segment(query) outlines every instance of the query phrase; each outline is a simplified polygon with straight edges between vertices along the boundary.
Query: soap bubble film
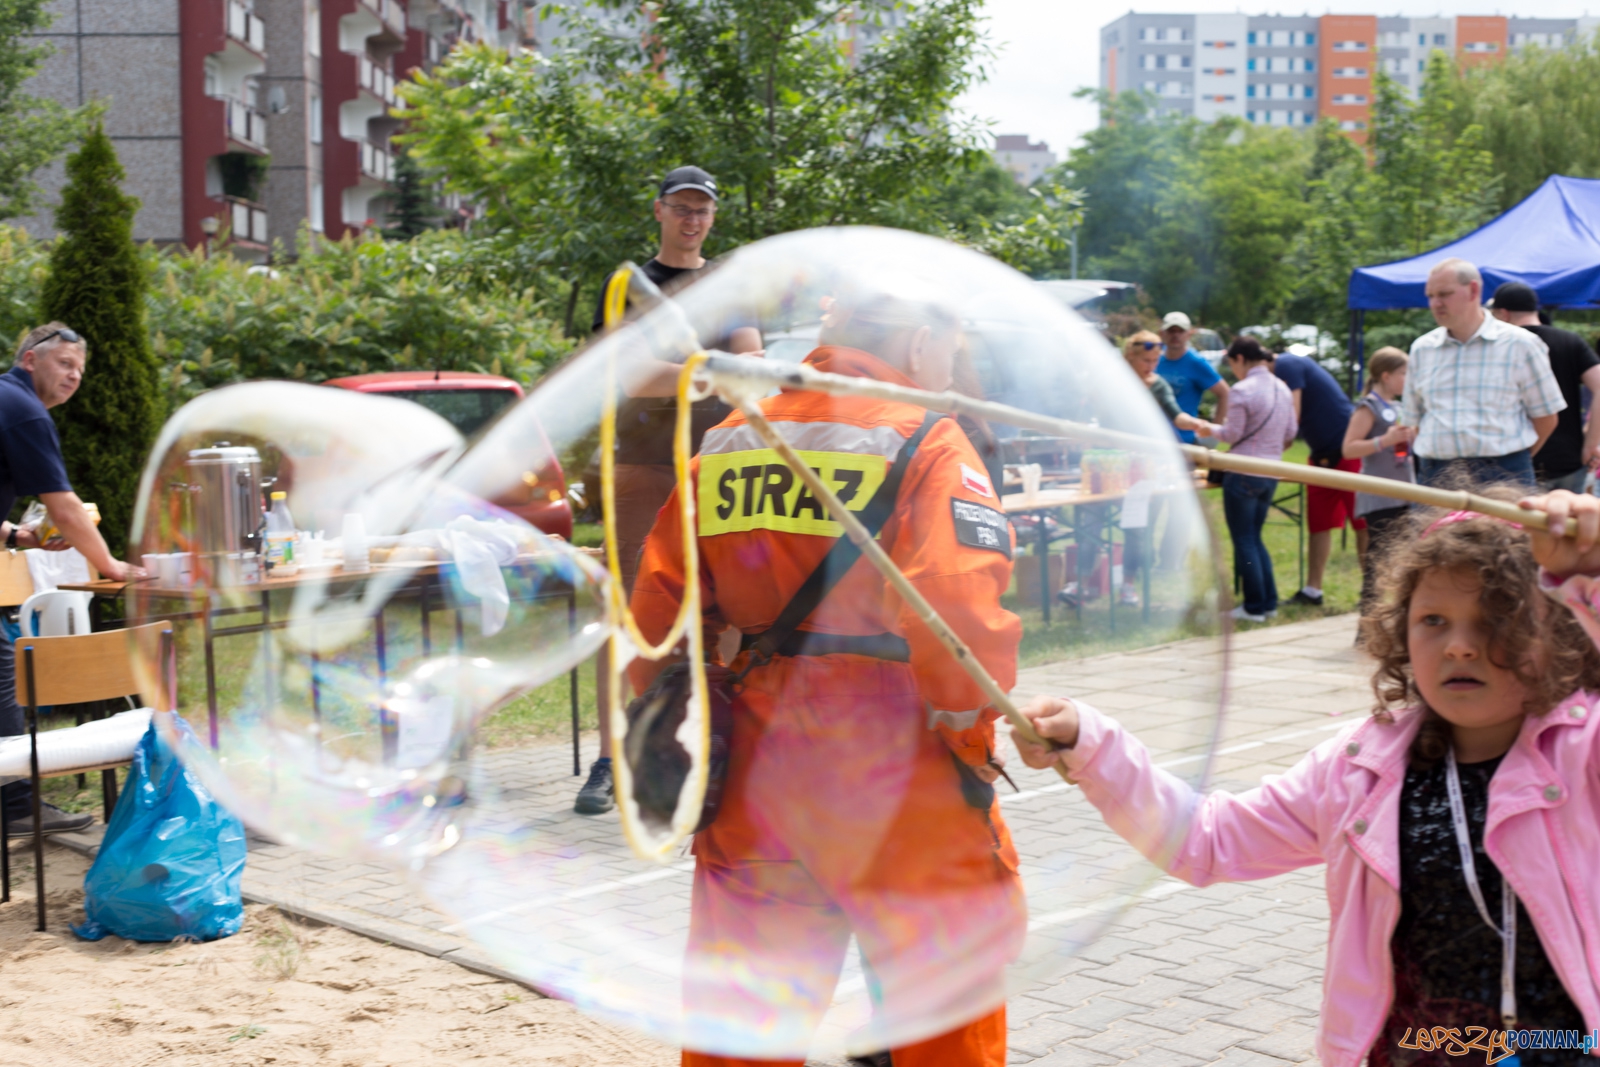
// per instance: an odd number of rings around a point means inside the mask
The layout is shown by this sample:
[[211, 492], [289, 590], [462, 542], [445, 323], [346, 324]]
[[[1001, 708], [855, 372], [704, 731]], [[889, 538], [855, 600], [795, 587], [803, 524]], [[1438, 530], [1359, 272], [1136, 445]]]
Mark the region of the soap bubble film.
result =
[[[540, 783], [538, 797], [474, 788], [459, 843], [431, 858], [419, 875], [431, 898], [510, 971], [595, 1013], [699, 1050], [767, 1059], [877, 1050], [945, 1033], [1064, 973], [1074, 955], [1157, 877], [1156, 869], [1107, 832], [1090, 806], [1052, 773], [1024, 769], [1001, 723], [994, 743], [1021, 792], [1001, 780], [993, 814], [970, 803], [943, 734], [929, 728], [933, 710], [959, 717], [975, 705], [930, 708], [917, 659], [928, 644], [903, 627], [882, 582], [863, 560], [812, 620], [832, 634], [867, 634], [886, 619], [889, 636], [916, 640], [912, 663], [852, 654], [787, 656], [749, 674], [735, 712], [727, 795], [712, 827], [657, 864], [635, 857], [613, 813], [590, 819], [570, 810], [578, 778]], [[1004, 593], [929, 597], [983, 657], [998, 633], [1011, 633], [1000, 660], [1055, 664], [1050, 691], [1070, 693], [1078, 664], [1100, 653], [1196, 638], [1197, 671], [1173, 681], [1170, 705], [1125, 721], [1175, 772], [1202, 786], [1219, 722], [1223, 639], [1215, 549], [1172, 431], [1145, 388], [1101, 334], [1032, 281], [978, 254], [921, 236], [852, 228], [785, 235], [744, 247], [666, 303], [632, 298], [627, 323], [551, 374], [456, 465], [493, 462], [495, 438], [537, 423], [560, 455], [586, 455], [594, 448], [608, 366], [632, 389], [697, 347], [726, 350], [740, 326], [759, 328], [768, 360], [850, 371], [852, 346], [874, 358], [902, 356], [919, 329], [953, 342], [951, 387], [961, 393], [1142, 438], [1140, 448], [1109, 449], [1002, 424], [958, 420], [967, 449], [945, 492], [922, 531], [884, 530], [900, 560], [915, 544], [971, 562], [970, 542], [950, 541], [952, 496], [960, 496], [973, 540], [988, 513], [1005, 511], [1015, 526], [1014, 559], [991, 552]], [[804, 575], [764, 536], [814, 536], [816, 559], [839, 530], [738, 421], [716, 427], [729, 409], [700, 401], [697, 499], [704, 609], [710, 628], [768, 625]], [[884, 431], [886, 405], [807, 394], [807, 417], [773, 423], [844, 498], [853, 484], [862, 506], [909, 430]], [[660, 636], [675, 579], [650, 571], [681, 557], [676, 499], [659, 509], [632, 599], [652, 641]], [[627, 398], [619, 411], [618, 474], [630, 462], [628, 425], [670, 427], [677, 403], [663, 387], [654, 399]], [[1125, 580], [1139, 602], [1120, 603]]]
[[[145, 474], [132, 542], [164, 572], [133, 587], [132, 614], [177, 623], [173, 644], [137, 650], [148, 688], [195, 727], [183, 756], [255, 830], [329, 855], [392, 864], [508, 971], [595, 1014], [699, 1051], [771, 1059], [876, 1051], [936, 1036], [992, 1012], [1008, 997], [1048, 983], [1159, 875], [1056, 775], [1022, 767], [1002, 721], [988, 740], [983, 698], [866, 561], [858, 561], [804, 627], [845, 644], [810, 646], [749, 671], [732, 709], [721, 808], [707, 830], [683, 840], [682, 820], [576, 815], [570, 738], [542, 736], [506, 748], [491, 739], [509, 704], [577, 669], [589, 677], [606, 639], [638, 687], [662, 664], [643, 661], [606, 605], [609, 580], [599, 560], [534, 526], [560, 504], [558, 456], [572, 482], [594, 470], [608, 380], [615, 380], [618, 514], [652, 532], [621, 560], [644, 637], [659, 641], [687, 588], [700, 589], [707, 652], [767, 627], [841, 529], [748, 423], [715, 397], [693, 403], [699, 564], [688, 576], [670, 457], [677, 368], [697, 350], [735, 351], [757, 334], [767, 362], [940, 388], [1124, 435], [1124, 448], [964, 417], [931, 423], [879, 540], [1005, 688], [1020, 667], [1051, 663], [1044, 690], [1068, 695], [1101, 654], [1189, 639], [1195, 668], [1172, 678], [1168, 704], [1123, 719], [1172, 771], [1203, 787], [1219, 724], [1225, 642], [1216, 554], [1191, 476], [1151, 395], [1099, 332], [1031, 280], [973, 251], [901, 231], [841, 229], [788, 234], [743, 247], [679, 293], [630, 289], [624, 324], [562, 365], [470, 441], [417, 404], [318, 387], [269, 383], [226, 388], [187, 405], [165, 428]], [[853, 511], [867, 506], [925, 415], [920, 407], [746, 384], [782, 436]], [[614, 747], [640, 774], [618, 776], [622, 811], [697, 806], [695, 769], [715, 765], [710, 716], [695, 704], [647, 740], [620, 720]], [[263, 513], [282, 490], [296, 530], [294, 573], [253, 571], [282, 538]], [[1011, 777], [987, 787], [958, 769], [956, 751], [991, 745]]]
[[[261, 382], [222, 389], [187, 404], [164, 427], [143, 478], [131, 543], [152, 573], [129, 588], [129, 607], [138, 620], [170, 619], [176, 624], [170, 650], [153, 642], [135, 650], [146, 687], [193, 726], [193, 736], [169, 729], [169, 737], [222, 800], [261, 834], [329, 854], [411, 866], [458, 841], [477, 726], [498, 707], [592, 654], [605, 632], [598, 568], [523, 519], [531, 486], [552, 457], [547, 442], [524, 426], [517, 453], [456, 476], [463, 440], [448, 422], [416, 403], [316, 386]], [[288, 558], [271, 554], [267, 493], [281, 493], [292, 522]]]

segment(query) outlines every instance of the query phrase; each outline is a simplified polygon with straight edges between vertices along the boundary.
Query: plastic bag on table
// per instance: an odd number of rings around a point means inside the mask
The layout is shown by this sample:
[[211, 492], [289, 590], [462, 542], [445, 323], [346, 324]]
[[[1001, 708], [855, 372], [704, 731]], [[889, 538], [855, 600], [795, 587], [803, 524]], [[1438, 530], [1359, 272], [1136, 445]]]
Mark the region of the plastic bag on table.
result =
[[[132, 941], [165, 942], [184, 937], [205, 941], [233, 935], [242, 925], [241, 881], [247, 850], [244, 824], [220, 805], [164, 741], [153, 723], [135, 750], [133, 763], [97, 856], [85, 879], [85, 923], [72, 929], [81, 938], [96, 941], [111, 933]], [[192, 738], [188, 725], [179, 719], [175, 728]]]

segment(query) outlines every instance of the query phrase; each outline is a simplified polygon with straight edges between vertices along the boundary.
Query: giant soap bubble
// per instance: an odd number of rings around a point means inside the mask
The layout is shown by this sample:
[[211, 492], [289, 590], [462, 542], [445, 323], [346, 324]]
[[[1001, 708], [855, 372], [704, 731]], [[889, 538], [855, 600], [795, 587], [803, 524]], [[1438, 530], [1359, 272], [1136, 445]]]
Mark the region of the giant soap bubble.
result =
[[[171, 735], [222, 800], [260, 832], [331, 854], [413, 864], [457, 841], [476, 725], [502, 703], [590, 655], [605, 635], [596, 567], [507, 510], [507, 494], [477, 492], [449, 470], [463, 443], [448, 422], [417, 404], [323, 387], [262, 382], [218, 390], [187, 405], [164, 428], [144, 475], [130, 553], [150, 564], [151, 576], [131, 587], [130, 605], [137, 620], [171, 619], [172, 644], [138, 649], [146, 690], [190, 720], [201, 745]], [[269, 568], [264, 490], [279, 492], [301, 534], [287, 560]], [[508, 460], [536, 473], [549, 447], [541, 441]]]
[[[1173, 679], [1168, 703], [1107, 706], [1192, 784], [1203, 785], [1219, 720], [1224, 636], [1214, 547], [1175, 437], [1148, 392], [1098, 331], [1030, 280], [973, 251], [905, 232], [841, 228], [791, 234], [751, 244], [666, 301], [631, 292], [626, 323], [559, 368], [464, 449], [444, 428], [395, 404], [287, 386], [242, 387], [196, 402], [169, 426], [147, 477], [138, 537], [147, 552], [203, 544], [192, 454], [225, 441], [252, 446], [301, 508], [331, 530], [352, 510], [402, 561], [364, 576], [333, 575], [298, 586], [282, 615], [256, 615], [256, 587], [208, 577], [210, 604], [261, 630], [249, 652], [201, 657], [205, 620], [187, 622], [177, 641], [179, 707], [204, 720], [208, 688], [219, 703], [212, 750], [185, 753], [249, 821], [321, 851], [393, 861], [511, 972], [594, 1013], [698, 1050], [761, 1059], [876, 1050], [930, 1038], [993, 1011], [1009, 995], [1049, 983], [1157, 875], [1059, 778], [1021, 767], [1000, 724], [995, 745], [1021, 792], [999, 780], [997, 809], [957, 769], [946, 740], [984, 716], [966, 677], [861, 560], [805, 625], [822, 637], [747, 674], [734, 707], [722, 807], [708, 829], [689, 838], [713, 747], [699, 706], [648, 741], [618, 722], [620, 817], [573, 814], [575, 785], [548, 744], [489, 752], [480, 736], [503, 702], [595, 653], [605, 635], [642, 684], [655, 668], [636, 656], [595, 562], [517, 522], [503, 507], [554, 454], [581, 465], [596, 453], [609, 382], [615, 382], [617, 522], [654, 525], [631, 602], [648, 641], [657, 641], [690, 589], [699, 589], [707, 652], [765, 628], [841, 529], [766, 443], [713, 399], [696, 402], [698, 561], [687, 572], [669, 451], [678, 404], [674, 368], [697, 350], [732, 350], [758, 330], [767, 360], [903, 383], [949, 378], [953, 391], [1126, 436], [1122, 447], [967, 417], [932, 428], [879, 540], [1006, 686], [1016, 665], [1054, 661], [1052, 689], [1093, 674], [1100, 692], [1117, 685], [1096, 655], [1181, 640], [1194, 670]], [[853, 511], [868, 503], [923, 413], [901, 404], [745, 385], [776, 411], [772, 425]], [[688, 768], [676, 812], [647, 800], [660, 766]], [[140, 614], [199, 614], [194, 600], [142, 592]], [[431, 646], [420, 626], [426, 597], [438, 596]], [[490, 552], [494, 531], [513, 534], [514, 551]], [[151, 677], [168, 669], [147, 649]]]

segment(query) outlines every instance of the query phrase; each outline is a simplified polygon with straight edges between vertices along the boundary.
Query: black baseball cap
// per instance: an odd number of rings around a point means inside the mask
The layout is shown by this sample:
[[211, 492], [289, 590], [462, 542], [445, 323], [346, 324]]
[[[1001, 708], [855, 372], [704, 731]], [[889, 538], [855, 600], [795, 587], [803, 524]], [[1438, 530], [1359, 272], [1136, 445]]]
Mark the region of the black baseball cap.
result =
[[1534, 289], [1524, 283], [1516, 282], [1507, 282], [1497, 288], [1492, 298], [1490, 306], [1495, 309], [1517, 312], [1536, 312], [1539, 307], [1538, 297]]
[[675, 168], [662, 179], [658, 199], [664, 198], [674, 192], [686, 189], [696, 190], [711, 196], [713, 200], [718, 200], [719, 196], [715, 179], [703, 169], [692, 165]]

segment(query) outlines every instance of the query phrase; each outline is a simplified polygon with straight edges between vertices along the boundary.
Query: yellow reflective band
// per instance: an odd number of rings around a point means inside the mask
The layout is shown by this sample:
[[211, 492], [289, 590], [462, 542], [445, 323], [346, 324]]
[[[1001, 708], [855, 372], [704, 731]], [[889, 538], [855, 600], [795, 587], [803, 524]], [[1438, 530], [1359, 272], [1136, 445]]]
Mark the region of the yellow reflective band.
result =
[[[826, 507], [816, 499], [773, 449], [761, 449], [701, 456], [697, 510], [700, 536], [709, 536], [760, 529], [831, 537], [842, 536], [842, 526], [828, 517]], [[888, 460], [882, 456], [828, 451], [798, 451], [798, 456], [828, 484], [852, 512], [865, 508], [887, 475]]]

